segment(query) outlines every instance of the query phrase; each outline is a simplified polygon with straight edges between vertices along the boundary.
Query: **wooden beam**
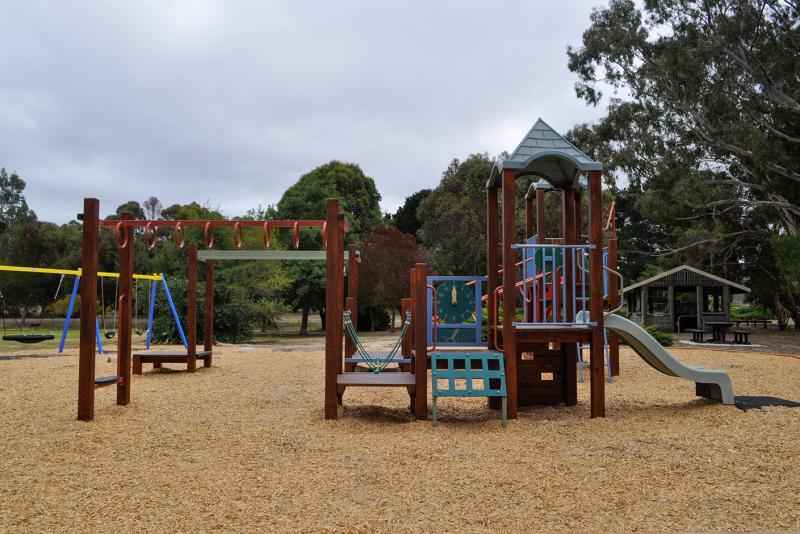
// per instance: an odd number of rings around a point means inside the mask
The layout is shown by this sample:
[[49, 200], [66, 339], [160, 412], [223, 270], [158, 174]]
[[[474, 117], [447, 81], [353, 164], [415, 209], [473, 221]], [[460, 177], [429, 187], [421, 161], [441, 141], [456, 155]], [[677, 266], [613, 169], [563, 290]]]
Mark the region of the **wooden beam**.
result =
[[534, 198], [530, 195], [526, 195], [525, 204], [525, 239], [533, 236], [536, 230], [534, 227]]
[[[214, 269], [215, 265], [214, 261], [207, 261], [205, 264], [204, 281], [204, 351], [212, 352], [213, 348], [213, 334], [214, 312]], [[213, 354], [204, 359], [204, 367], [211, 367]]]
[[[411, 333], [409, 330], [403, 338], [401, 347], [403, 358], [410, 358], [411, 356], [412, 345], [411, 340]], [[401, 321], [404, 323], [407, 313], [412, 311], [411, 304], [411, 298], [403, 298], [401, 301]]]
[[[339, 228], [339, 240], [337, 250], [337, 258], [339, 262], [339, 267], [336, 272], [337, 276], [336, 284], [337, 292], [336, 308], [333, 317], [335, 321], [335, 326], [338, 339], [336, 345], [336, 350], [338, 365], [338, 374], [344, 371], [344, 352], [343, 347], [344, 321], [343, 317], [345, 301], [345, 281], [343, 253], [345, 247], [346, 223], [344, 214], [338, 214]], [[331, 318], [328, 314], [326, 309], [326, 323]]]
[[[355, 352], [355, 345], [350, 335], [344, 335], [344, 356], [347, 358], [351, 357]], [[345, 310], [350, 311], [351, 313], [351, 323], [354, 312], [354, 298], [349, 296], [345, 300]], [[345, 370], [351, 372], [355, 370], [356, 364], [345, 364]]]
[[337, 379], [339, 371], [336, 344], [340, 338], [335, 329], [335, 323], [330, 316], [337, 309], [338, 290], [336, 286], [338, 278], [337, 269], [342, 270], [338, 254], [339, 234], [339, 201], [334, 198], [328, 198], [326, 202], [326, 241], [328, 245], [326, 252], [326, 295], [325, 299], [326, 309], [325, 354], [325, 386], [324, 415], [325, 419], [337, 419], [338, 415], [337, 404]]
[[426, 263], [417, 263], [415, 267], [415, 279], [414, 283], [415, 297], [415, 306], [412, 324], [415, 333], [414, 344], [415, 354], [413, 371], [415, 375], [414, 408], [414, 415], [417, 420], [427, 420], [427, 300], [427, 280], [428, 268]]
[[[564, 355], [566, 372], [565, 405], [570, 406], [577, 404], [577, 345], [573, 343], [562, 344], [562, 350]], [[576, 198], [571, 189], [565, 189], [562, 198], [562, 226], [564, 230], [563, 241], [565, 245], [573, 245], [578, 243], [579, 237], [579, 232], [575, 224]], [[576, 262], [573, 249], [564, 250], [562, 277], [566, 282], [565, 289], [566, 309], [561, 305], [561, 313], [566, 321], [571, 322], [575, 319], [572, 307], [574, 287], [573, 282], [573, 273], [580, 274], [572, 267]]]
[[85, 198], [82, 217], [83, 225], [81, 288], [81, 313], [79, 346], [78, 391], [78, 408], [77, 419], [84, 421], [91, 421], [94, 417], [94, 403], [95, 357], [96, 335], [95, 326], [97, 293], [99, 200], [91, 198]]
[[[126, 405], [130, 403], [131, 393], [131, 358], [132, 336], [132, 300], [131, 296], [133, 287], [134, 257], [133, 251], [134, 233], [132, 229], [123, 227], [120, 231], [125, 235], [117, 236], [122, 242], [123, 247], [119, 247], [119, 264], [118, 297], [117, 307], [118, 313], [117, 338], [118, 343], [117, 350], [117, 376], [121, 378], [117, 385], [117, 405]], [[135, 220], [134, 213], [124, 212], [120, 215], [122, 220]]]
[[188, 245], [188, 272], [187, 295], [187, 341], [188, 345], [187, 358], [187, 371], [193, 374], [196, 370], [196, 364], [197, 356], [196, 352], [197, 332], [197, 302], [198, 282], [197, 278], [198, 274], [198, 252], [196, 243]]
[[[620, 339], [618, 335], [610, 331], [608, 333], [608, 341], [612, 376], [619, 376], [620, 371], [619, 354]], [[614, 309], [619, 306], [620, 301], [619, 292], [619, 280], [615, 274], [609, 272], [609, 282], [608, 286], [609, 294], [608, 300], [610, 309]], [[609, 241], [609, 254], [608, 265], [610, 269], [618, 272], [618, 243], [615, 234]]]
[[[201, 250], [197, 253], [199, 261], [216, 260], [228, 260], [232, 261], [247, 260], [270, 261], [327, 261], [327, 252], [324, 250]], [[348, 259], [348, 252], [344, 252], [344, 260]]]
[[544, 243], [546, 238], [545, 221], [545, 195], [546, 191], [543, 189], [535, 189], [536, 201], [536, 232], [538, 236], [538, 243]]
[[502, 180], [503, 184], [502, 193], [503, 202], [502, 223], [503, 230], [502, 253], [503, 275], [503, 340], [505, 361], [508, 407], [508, 417], [513, 419], [517, 417], [518, 406], [516, 346], [515, 332], [513, 325], [516, 315], [516, 291], [515, 284], [516, 280], [515, 253], [511, 247], [516, 241], [516, 216], [515, 173], [511, 170], [504, 170]]
[[[412, 321], [417, 320], [415, 319], [416, 309], [416, 296], [417, 298], [416, 289], [416, 272], [415, 268], [411, 268], [410, 273], [409, 294], [410, 294], [412, 317]], [[415, 329], [413, 326], [408, 334], [411, 341], [411, 345], [412, 349], [416, 346], [415, 341]], [[412, 322], [412, 326], [414, 323]]]
[[[496, 321], [497, 311], [494, 299], [495, 291], [498, 285], [498, 246], [499, 242], [498, 213], [498, 187], [491, 186], [487, 188], [487, 296], [487, 320], [489, 325], [494, 325]], [[489, 336], [488, 343], [488, 348], [492, 350], [496, 349], [494, 342], [493, 336]]]
[[597, 324], [592, 329], [592, 340], [590, 352], [590, 370], [591, 382], [590, 386], [591, 418], [605, 416], [604, 342], [603, 327], [603, 275], [602, 252], [603, 245], [602, 234], [602, 205], [601, 172], [592, 170], [589, 174], [589, 200], [590, 242], [596, 247], [590, 251], [591, 268], [590, 293], [590, 320]]
[[575, 197], [574, 224], [577, 240], [577, 242], [583, 242], [583, 234], [582, 201], [582, 194], [580, 188], [574, 191]]

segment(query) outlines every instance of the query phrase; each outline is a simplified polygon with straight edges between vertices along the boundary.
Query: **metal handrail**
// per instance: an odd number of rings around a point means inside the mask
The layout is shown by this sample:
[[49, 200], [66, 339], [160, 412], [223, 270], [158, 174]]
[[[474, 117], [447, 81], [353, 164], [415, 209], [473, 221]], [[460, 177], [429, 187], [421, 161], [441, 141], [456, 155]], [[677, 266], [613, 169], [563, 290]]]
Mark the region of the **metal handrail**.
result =
[[624, 289], [624, 278], [619, 272], [612, 269], [608, 267], [604, 267], [604, 271], [605, 270], [615, 275], [619, 278], [620, 282], [620, 286], [618, 291], [619, 293], [619, 305], [614, 309], [606, 313], [615, 313], [624, 307], [624, 301], [623, 297]]

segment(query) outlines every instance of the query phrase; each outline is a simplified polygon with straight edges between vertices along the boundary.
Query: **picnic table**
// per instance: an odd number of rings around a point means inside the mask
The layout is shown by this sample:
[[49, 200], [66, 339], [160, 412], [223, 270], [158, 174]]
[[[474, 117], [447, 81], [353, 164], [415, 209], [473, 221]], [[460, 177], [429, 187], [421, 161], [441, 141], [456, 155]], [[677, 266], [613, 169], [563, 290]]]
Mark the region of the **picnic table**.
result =
[[763, 328], [767, 330], [768, 324], [772, 321], [765, 319], [737, 319], [733, 320], [738, 328], [742, 322], [746, 325], [754, 324], [752, 326], [758, 326], [759, 324], [763, 324]]
[[733, 326], [734, 323], [726, 321], [706, 321], [704, 325], [711, 326], [712, 330], [712, 339], [708, 341], [711, 343], [726, 343], [726, 337], [727, 329]]

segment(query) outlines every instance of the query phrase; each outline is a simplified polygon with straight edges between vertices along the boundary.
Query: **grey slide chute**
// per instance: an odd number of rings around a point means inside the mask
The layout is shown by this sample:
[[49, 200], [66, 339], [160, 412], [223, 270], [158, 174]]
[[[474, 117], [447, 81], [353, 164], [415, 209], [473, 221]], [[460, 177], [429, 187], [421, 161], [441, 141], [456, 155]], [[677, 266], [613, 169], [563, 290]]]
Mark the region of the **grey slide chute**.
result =
[[690, 380], [696, 383], [697, 395], [720, 401], [724, 404], [734, 404], [734, 394], [730, 378], [725, 372], [687, 366], [669, 353], [653, 337], [637, 324], [623, 317], [613, 314], [604, 314], [604, 327], [624, 339], [633, 350], [652, 367], [665, 374]]

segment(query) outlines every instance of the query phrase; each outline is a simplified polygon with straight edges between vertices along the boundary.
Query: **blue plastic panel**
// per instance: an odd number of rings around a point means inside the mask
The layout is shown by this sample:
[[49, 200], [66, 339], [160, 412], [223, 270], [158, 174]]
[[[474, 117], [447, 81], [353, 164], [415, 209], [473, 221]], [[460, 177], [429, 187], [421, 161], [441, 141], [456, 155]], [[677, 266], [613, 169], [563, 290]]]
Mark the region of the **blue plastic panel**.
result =
[[[437, 396], [460, 397], [506, 397], [506, 385], [503, 353], [492, 351], [433, 351], [431, 355], [432, 381], [432, 395]], [[456, 380], [463, 380], [465, 387], [456, 389]], [[445, 381], [447, 388], [440, 387], [440, 381]]]

